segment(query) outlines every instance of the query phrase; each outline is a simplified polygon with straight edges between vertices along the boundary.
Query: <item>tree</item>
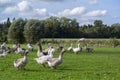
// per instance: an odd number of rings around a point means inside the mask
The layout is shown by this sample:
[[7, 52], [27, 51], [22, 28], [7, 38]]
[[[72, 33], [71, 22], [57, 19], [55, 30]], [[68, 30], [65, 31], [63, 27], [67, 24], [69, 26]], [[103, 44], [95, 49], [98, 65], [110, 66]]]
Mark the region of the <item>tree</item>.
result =
[[[60, 33], [63, 33], [59, 35], [61, 35], [61, 37], [69, 38], [74, 37], [74, 38], [79, 36], [79, 26], [78, 22], [74, 19], [70, 19], [65, 17], [61, 17], [60, 20], [60, 25], [62, 32]], [[76, 33], [77, 33], [77, 34], [76, 35]]]
[[112, 24], [111, 27], [111, 37], [113, 37], [120, 38], [120, 24], [118, 23], [114, 23], [116, 24]]
[[3, 31], [2, 26], [4, 25], [0, 24], [0, 41], [2, 41], [2, 37], [4, 37], [2, 35]]
[[16, 42], [23, 43], [25, 40], [23, 33], [24, 29], [25, 21], [23, 19], [19, 18], [19, 19], [13, 21], [8, 31], [8, 41], [11, 42]]
[[94, 26], [97, 27], [102, 27], [103, 23], [102, 20], [95, 20], [94, 22]]
[[39, 41], [39, 39], [43, 37], [44, 35], [44, 21], [34, 20], [36, 19], [31, 19], [30, 21], [29, 19], [24, 28], [24, 36], [26, 41], [28, 42], [32, 42], [33, 43]]
[[102, 33], [102, 28], [103, 24], [102, 20], [95, 20], [94, 23], [94, 28], [95, 26], [97, 30], [96, 30], [99, 38], [101, 38], [103, 36]]
[[10, 20], [11, 19], [7, 18], [7, 22], [6, 20], [1, 26], [2, 31], [1, 35], [2, 33], [1, 37], [2, 41], [7, 41], [8, 30], [11, 24]]

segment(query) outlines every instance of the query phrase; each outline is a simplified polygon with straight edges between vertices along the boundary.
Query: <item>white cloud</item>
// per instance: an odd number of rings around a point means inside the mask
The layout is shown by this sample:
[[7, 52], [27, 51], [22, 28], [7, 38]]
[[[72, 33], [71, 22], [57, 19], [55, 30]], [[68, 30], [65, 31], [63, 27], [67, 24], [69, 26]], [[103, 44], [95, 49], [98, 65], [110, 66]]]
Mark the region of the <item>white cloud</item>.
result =
[[106, 15], [107, 11], [108, 10], [95, 10], [90, 12], [89, 12], [84, 15], [84, 16], [91, 17], [102, 16]]
[[36, 18], [45, 17], [47, 13], [47, 9], [46, 8], [42, 8], [40, 9], [32, 9], [31, 11], [25, 12], [21, 12], [20, 11], [19, 16], [31, 18]]
[[7, 7], [4, 11], [3, 13], [10, 14], [18, 11], [18, 10], [17, 6], [12, 6], [14, 7]]
[[45, 15], [47, 11], [46, 8], [42, 8], [44, 9], [35, 9], [36, 13], [38, 13], [40, 15]]
[[23, 1], [19, 3], [14, 6], [12, 6], [5, 8], [6, 9], [2, 12], [8, 14], [16, 12], [21, 12], [30, 11], [32, 7], [30, 5], [27, 1]]
[[20, 12], [21, 11], [27, 11], [31, 9], [31, 8], [30, 4], [26, 1], [23, 1], [21, 2], [17, 5]]
[[[5, 8], [5, 11], [4, 9], [3, 14], [10, 15], [14, 14], [16, 15], [17, 14], [17, 17], [32, 18], [38, 18], [45, 17], [47, 13], [47, 9], [46, 8], [42, 8], [38, 9], [40, 8], [35, 8], [32, 6], [30, 5], [32, 4], [27, 1], [22, 1], [20, 2], [14, 6], [12, 6]], [[15, 13], [16, 13], [16, 14], [15, 14]]]
[[92, 0], [88, 3], [91, 5], [95, 5], [98, 4], [97, 0]]
[[85, 7], [77, 7], [75, 8], [71, 9], [73, 10], [67, 9], [63, 10], [65, 11], [59, 12], [58, 11], [58, 16], [70, 16], [79, 15], [85, 12]]
[[107, 10], [96, 10], [88, 12], [83, 15], [81, 15], [81, 19], [80, 17], [82, 24], [85, 23], [83, 24], [88, 24], [93, 23], [94, 20], [98, 19], [102, 19], [103, 16], [107, 15]]

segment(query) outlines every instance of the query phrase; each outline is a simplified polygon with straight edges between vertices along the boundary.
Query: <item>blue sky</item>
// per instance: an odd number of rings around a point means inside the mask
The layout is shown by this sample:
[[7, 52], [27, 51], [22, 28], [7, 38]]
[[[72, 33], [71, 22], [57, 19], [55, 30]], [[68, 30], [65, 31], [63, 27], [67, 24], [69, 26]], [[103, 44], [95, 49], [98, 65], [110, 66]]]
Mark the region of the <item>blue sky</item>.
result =
[[25, 18], [32, 19], [30, 18], [39, 19], [45, 19], [51, 16], [62, 17], [67, 17], [72, 19], [76, 19], [79, 23], [80, 25], [87, 24], [93, 24], [94, 20], [99, 19], [101, 19], [102, 20], [104, 24], [110, 25], [114, 23], [120, 23], [120, 4], [119, 6], [120, 0], [0, 0], [0, 22], [6, 21], [5, 20], [9, 17], [11, 19], [15, 17], [16, 18], [20, 18], [18, 17]]

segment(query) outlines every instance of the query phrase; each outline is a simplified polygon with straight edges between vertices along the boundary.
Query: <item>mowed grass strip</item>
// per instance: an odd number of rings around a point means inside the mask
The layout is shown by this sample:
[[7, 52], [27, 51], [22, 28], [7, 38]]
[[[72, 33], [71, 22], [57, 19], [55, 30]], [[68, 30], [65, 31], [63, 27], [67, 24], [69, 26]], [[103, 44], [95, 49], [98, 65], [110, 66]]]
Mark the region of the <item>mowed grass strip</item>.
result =
[[[13, 62], [14, 60], [22, 57], [21, 55], [17, 54], [9, 54], [5, 57], [1, 57], [0, 60], [0, 80], [120, 80], [120, 49], [118, 48], [94, 48], [94, 51], [91, 53], [87, 53], [84, 49], [83, 51], [78, 53], [79, 54], [75, 54], [72, 52], [66, 51], [66, 52], [63, 57], [63, 63], [56, 68], [58, 69], [53, 70], [47, 66], [44, 69], [41, 65], [37, 64], [34, 58], [36, 58], [37, 47], [35, 45], [35, 51], [29, 53], [28, 57], [29, 61], [25, 68], [27, 69], [25, 70], [19, 70], [13, 67]], [[58, 52], [53, 56], [57, 57], [58, 56], [60, 51], [56, 51]], [[22, 47], [25, 47], [27, 45], [22, 45]]]

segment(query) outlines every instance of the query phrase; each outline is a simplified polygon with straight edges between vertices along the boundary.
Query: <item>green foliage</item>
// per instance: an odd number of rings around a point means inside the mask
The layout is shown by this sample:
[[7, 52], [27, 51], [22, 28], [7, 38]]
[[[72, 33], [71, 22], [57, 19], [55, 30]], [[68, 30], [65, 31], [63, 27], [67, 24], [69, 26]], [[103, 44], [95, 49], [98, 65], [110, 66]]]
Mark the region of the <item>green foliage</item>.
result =
[[[88, 38], [108, 38], [113, 37], [120, 38], [120, 24], [118, 23], [116, 23], [110, 26], [103, 24], [102, 20], [95, 20], [93, 24], [95, 25], [88, 24], [87, 26], [87, 24], [79, 26], [80, 22], [79, 24], [76, 19], [72, 19], [65, 17], [60, 17], [62, 18], [52, 16], [44, 20], [34, 20], [34, 19], [26, 21], [28, 20], [27, 19], [23, 20], [24, 19], [16, 19], [14, 18], [12, 23], [11, 24], [9, 17], [5, 22], [0, 24], [0, 41], [4, 41], [8, 40], [10, 42], [18, 42], [22, 43], [26, 41], [32, 42], [36, 42], [37, 41], [41, 38], [79, 38], [83, 37]], [[26, 29], [24, 26], [26, 23], [27, 21]], [[24, 32], [24, 28], [25, 30]]]
[[7, 21], [3, 22], [5, 23], [0, 24], [0, 41], [7, 41], [8, 30], [11, 24], [10, 19], [8, 17]]
[[113, 37], [120, 38], [120, 34], [119, 36], [120, 32], [120, 24], [118, 23], [114, 23], [116, 24], [111, 25], [111, 37]]
[[110, 40], [110, 44], [114, 47], [118, 46], [120, 44], [119, 40], [118, 40], [115, 38], [111, 38]]
[[58, 30], [59, 24], [60, 26], [59, 21], [57, 17], [51, 17], [46, 19], [44, 24], [45, 32], [45, 37], [49, 38], [52, 37], [53, 38], [58, 36], [58, 31], [57, 33]]
[[35, 42], [39, 41], [39, 39], [43, 37], [44, 33], [44, 22], [42, 21], [32, 19], [30, 20], [26, 23], [26, 24], [24, 28], [24, 36], [26, 40], [26, 41], [34, 43]]
[[94, 22], [94, 26], [97, 27], [102, 27], [103, 23], [102, 20], [95, 20]]
[[20, 18], [21, 19], [14, 20], [11, 25], [8, 31], [8, 41], [14, 43], [12, 42], [17, 42], [21, 43], [25, 42], [25, 41], [23, 33], [24, 29], [24, 26], [26, 22], [22, 19]]

